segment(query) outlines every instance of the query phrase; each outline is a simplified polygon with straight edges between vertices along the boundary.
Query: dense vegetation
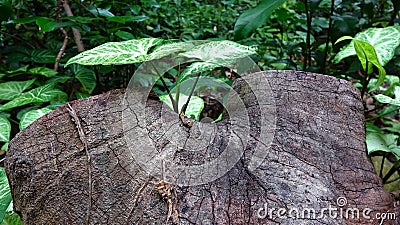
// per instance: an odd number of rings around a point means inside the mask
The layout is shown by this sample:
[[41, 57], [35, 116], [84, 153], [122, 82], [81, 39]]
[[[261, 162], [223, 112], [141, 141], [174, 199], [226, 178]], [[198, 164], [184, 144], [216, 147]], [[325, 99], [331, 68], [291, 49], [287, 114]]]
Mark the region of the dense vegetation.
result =
[[[126, 87], [139, 62], [122, 65], [104, 65], [86, 66], [75, 64], [65, 66], [67, 61], [81, 52], [108, 42], [117, 42], [143, 38], [159, 38], [165, 40], [178, 40], [182, 42], [193, 40], [236, 41], [238, 50], [247, 45], [258, 51], [251, 56], [263, 70], [276, 69], [302, 70], [322, 73], [349, 80], [360, 90], [365, 108], [368, 153], [376, 164], [377, 172], [386, 184], [388, 191], [400, 190], [400, 177], [397, 172], [400, 167], [400, 148], [399, 144], [400, 126], [399, 110], [400, 104], [400, 33], [399, 18], [400, 2], [396, 0], [321, 0], [296, 1], [292, 0], [266, 1], [248, 0], [194, 1], [190, 0], [108, 1], [96, 0], [88, 1], [0, 0], [0, 142], [3, 153], [7, 150], [10, 139], [18, 132], [40, 117], [68, 101], [105, 92], [112, 89]], [[1, 167], [0, 174], [0, 219], [5, 224], [19, 224], [17, 215], [12, 213], [11, 200], [6, 175]], [[166, 94], [161, 83], [156, 91], [160, 97]], [[175, 73], [164, 81], [173, 81]], [[225, 76], [220, 76], [221, 80], [228, 83]], [[82, 41], [74, 41], [80, 37]]]

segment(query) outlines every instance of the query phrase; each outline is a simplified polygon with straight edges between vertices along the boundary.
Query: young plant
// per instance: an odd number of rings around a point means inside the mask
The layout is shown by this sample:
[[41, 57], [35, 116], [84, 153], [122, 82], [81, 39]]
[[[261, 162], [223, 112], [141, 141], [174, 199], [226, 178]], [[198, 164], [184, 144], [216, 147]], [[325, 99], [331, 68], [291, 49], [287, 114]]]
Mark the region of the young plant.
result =
[[[173, 110], [180, 115], [182, 122], [187, 123], [184, 121], [185, 111], [189, 108], [193, 109], [196, 108], [200, 111], [194, 112], [194, 118], [198, 119], [202, 108], [195, 105], [197, 101], [190, 101], [198, 79], [196, 81], [186, 99], [186, 104], [179, 105], [180, 99], [180, 85], [194, 74], [198, 77], [203, 75], [205, 72], [229, 66], [235, 63], [236, 61], [249, 55], [255, 54], [255, 51], [250, 48], [231, 41], [213, 41], [191, 42], [180, 42], [155, 38], [145, 38], [120, 42], [109, 42], [87, 51], [83, 52], [69, 60], [65, 66], [75, 63], [86, 65], [107, 65], [128, 64], [148, 62], [152, 65], [155, 74], [139, 74], [142, 84], [148, 84], [155, 80], [161, 81], [161, 88], [167, 91], [168, 101], [172, 106]], [[176, 60], [190, 59], [190, 63], [185, 63], [183, 71], [179, 68], [172, 82], [167, 78], [168, 74], [161, 74], [153, 61], [166, 57], [172, 57]], [[158, 92], [161, 97], [160, 100], [167, 101], [159, 87]], [[177, 90], [174, 95], [169, 89], [174, 88]]]
[[[383, 120], [385, 124], [381, 129], [371, 123], [367, 123], [366, 136], [367, 152], [371, 156], [384, 152], [380, 166], [379, 174], [385, 184], [393, 182], [394, 180], [389, 181], [389, 179], [400, 167], [400, 157], [399, 134], [400, 123], [394, 117], [399, 113], [400, 99], [400, 89], [398, 77], [394, 76], [387, 76], [384, 67], [393, 57], [396, 49], [400, 43], [400, 32], [398, 27], [387, 27], [385, 28], [370, 28], [363, 32], [357, 34], [354, 38], [347, 36], [340, 38], [336, 43], [345, 40], [351, 40], [351, 43], [341, 50], [334, 59], [335, 64], [345, 58], [353, 55], [357, 55], [362, 67], [363, 80], [361, 82], [361, 94], [363, 98], [365, 94], [371, 93], [377, 102], [372, 110], [381, 109], [378, 114], [366, 120], [369, 121]], [[386, 158], [391, 155], [395, 157], [395, 162], [387, 172], [383, 175], [383, 170]], [[377, 68], [378, 72], [377, 78], [375, 78], [375, 72], [373, 67]], [[383, 84], [390, 84], [389, 88], [384, 87]], [[368, 110], [366, 113], [372, 112]]]

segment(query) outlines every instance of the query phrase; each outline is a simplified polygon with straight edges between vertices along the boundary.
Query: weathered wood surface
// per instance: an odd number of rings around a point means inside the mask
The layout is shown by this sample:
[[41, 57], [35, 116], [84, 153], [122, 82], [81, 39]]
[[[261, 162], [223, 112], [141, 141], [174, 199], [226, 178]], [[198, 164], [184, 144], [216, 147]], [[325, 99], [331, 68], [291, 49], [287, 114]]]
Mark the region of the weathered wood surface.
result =
[[[195, 186], [174, 186], [169, 199], [162, 198], [155, 187], [159, 180], [151, 177], [137, 164], [124, 137], [121, 102], [125, 93], [118, 90], [86, 99], [72, 102], [44, 116], [17, 135], [10, 144], [5, 164], [14, 200], [14, 208], [22, 217], [24, 224], [165, 224], [168, 214], [168, 207], [171, 202], [171, 214], [168, 223], [193, 224], [380, 224], [381, 220], [373, 219], [376, 213], [392, 212], [399, 214], [399, 209], [395, 208], [390, 194], [385, 191], [368, 158], [365, 149], [363, 109], [358, 91], [348, 82], [327, 76], [293, 71], [271, 71], [263, 73], [272, 87], [276, 105], [276, 129], [271, 148], [265, 148], [267, 156], [256, 170], [248, 170], [248, 156], [253, 153], [255, 144], [260, 144], [260, 110], [253, 96], [242, 83], [237, 83], [236, 89], [240, 90], [250, 114], [250, 139], [243, 156], [224, 176], [212, 182]], [[158, 151], [170, 148], [168, 138], [158, 129], [166, 118], [160, 119], [161, 103], [149, 99], [146, 113], [133, 112], [137, 120], [144, 124]], [[176, 152], [176, 160], [184, 160], [185, 164], [197, 163], [223, 151], [226, 144], [230, 124], [226, 120], [217, 123], [218, 137], [199, 157], [197, 152]], [[355, 208], [360, 209], [360, 220], [331, 215], [326, 210], [324, 216], [318, 217], [322, 209], [341, 208], [336, 204], [339, 198], [346, 198], [347, 202], [342, 209]], [[289, 209], [314, 208], [317, 218], [279, 218], [277, 208]], [[189, 137], [196, 124], [191, 129], [181, 126], [176, 135], [184, 139]], [[365, 207], [371, 209], [370, 219], [362, 218], [362, 211]], [[265, 216], [264, 206], [276, 209], [272, 214]], [[383, 224], [400, 224], [395, 220], [385, 220]], [[168, 119], [179, 121], [175, 115]], [[133, 141], [140, 142], [139, 136]], [[138, 153], [144, 149], [137, 148]]]

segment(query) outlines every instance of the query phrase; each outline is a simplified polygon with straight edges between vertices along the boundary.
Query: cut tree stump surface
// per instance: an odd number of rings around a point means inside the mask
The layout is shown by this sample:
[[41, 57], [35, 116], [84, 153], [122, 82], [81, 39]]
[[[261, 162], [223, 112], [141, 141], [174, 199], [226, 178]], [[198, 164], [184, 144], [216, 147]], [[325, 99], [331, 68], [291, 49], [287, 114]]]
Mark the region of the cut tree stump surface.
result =
[[[178, 186], [171, 182], [160, 182], [160, 178], [151, 177], [135, 160], [134, 156], [142, 152], [143, 148], [132, 149], [132, 144], [151, 139], [158, 152], [163, 153], [174, 149], [169, 137], [158, 128], [167, 120], [175, 120], [179, 124], [178, 116], [170, 113], [161, 119], [161, 102], [149, 99], [144, 113], [135, 111], [135, 107], [123, 109], [124, 90], [116, 90], [100, 95], [71, 102], [44, 116], [19, 133], [10, 143], [5, 162], [5, 167], [9, 180], [14, 203], [14, 210], [20, 214], [24, 224], [165, 224], [168, 218], [168, 224], [319, 224], [381, 224], [381, 220], [375, 219], [376, 213], [399, 213], [390, 194], [386, 192], [366, 153], [363, 108], [359, 92], [349, 82], [324, 75], [292, 71], [267, 71], [262, 73], [270, 84], [276, 106], [275, 128], [271, 145], [264, 148], [266, 156], [256, 169], [247, 169], [256, 144], [264, 145], [260, 132], [260, 108], [252, 91], [239, 79], [233, 85], [242, 97], [249, 113], [250, 136], [242, 157], [230, 170], [221, 177], [208, 183], [191, 186]], [[224, 120], [214, 125], [217, 132], [215, 139], [200, 152], [178, 150], [173, 159], [186, 165], [202, 163], [206, 160], [218, 157], [226, 148], [231, 130], [230, 120]], [[122, 116], [123, 110], [128, 110], [147, 135], [136, 137], [131, 133], [132, 140], [124, 137]], [[176, 140], [190, 144], [199, 122], [195, 122], [191, 129], [181, 125], [174, 135]], [[346, 208], [360, 210], [359, 218], [345, 218]], [[362, 213], [367, 208], [371, 209], [370, 218], [363, 218]], [[383, 224], [400, 224], [397, 220], [385, 220]], [[285, 218], [295, 214], [296, 210], [301, 214], [296, 218]], [[328, 208], [337, 208], [330, 217]], [[301, 215], [305, 208], [310, 214]]]

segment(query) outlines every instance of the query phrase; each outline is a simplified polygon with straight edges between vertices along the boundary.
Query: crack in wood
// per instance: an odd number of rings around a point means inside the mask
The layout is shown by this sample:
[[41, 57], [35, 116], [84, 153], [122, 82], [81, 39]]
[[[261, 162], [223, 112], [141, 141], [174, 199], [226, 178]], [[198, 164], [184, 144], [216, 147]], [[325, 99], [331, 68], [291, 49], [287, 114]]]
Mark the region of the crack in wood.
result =
[[67, 102], [68, 107], [67, 109], [69, 113], [72, 118], [72, 120], [76, 126], [77, 132], [78, 130], [78, 135], [80, 140], [84, 146], [84, 149], [86, 153], [87, 159], [88, 179], [88, 205], [86, 217], [86, 224], [88, 225], [90, 220], [90, 214], [92, 207], [92, 178], [91, 157], [88, 149], [88, 145], [85, 134], [82, 127], [80, 120], [74, 108], [68, 103]]

